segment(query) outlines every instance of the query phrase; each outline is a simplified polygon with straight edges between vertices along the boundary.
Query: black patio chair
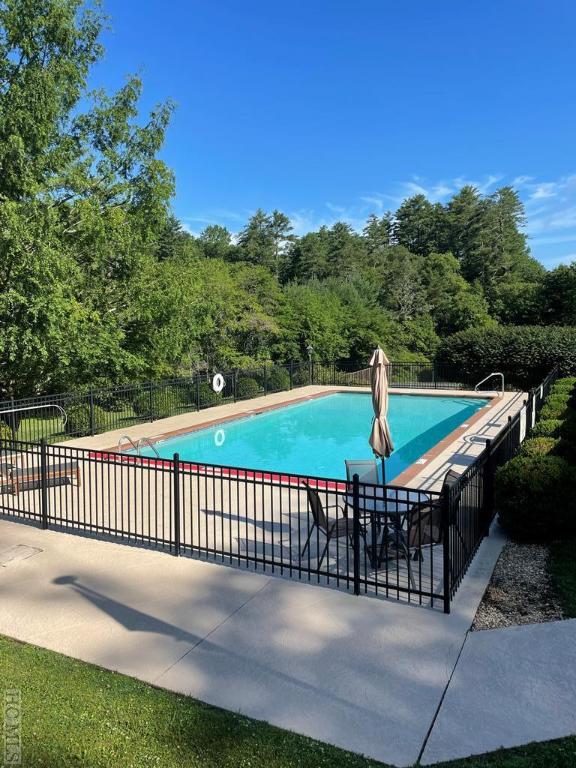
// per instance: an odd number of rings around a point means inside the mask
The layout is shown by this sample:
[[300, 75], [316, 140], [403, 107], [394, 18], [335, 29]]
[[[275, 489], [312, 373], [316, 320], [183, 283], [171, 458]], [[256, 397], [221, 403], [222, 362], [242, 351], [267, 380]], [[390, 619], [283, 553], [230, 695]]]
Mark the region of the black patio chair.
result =
[[[412, 568], [412, 561], [423, 561], [422, 547], [441, 544], [443, 540], [442, 515], [442, 504], [440, 499], [419, 501], [411, 506], [398, 524], [386, 526], [381, 540], [378, 560], [380, 564], [384, 559], [396, 556], [403, 557], [406, 561], [410, 581], [413, 589], [417, 589]], [[456, 471], [450, 469], [445, 475], [442, 488], [443, 493], [447, 492], [460, 476]]]
[[[312, 536], [316, 528], [323, 533], [326, 538], [326, 542], [317, 566], [320, 567], [327, 552], [330, 541], [339, 538], [348, 537], [350, 545], [353, 546], [353, 523], [347, 519], [347, 510], [345, 504], [338, 503], [330, 505], [323, 505], [317, 490], [310, 487], [307, 483], [303, 483], [306, 489], [309, 508], [312, 514], [313, 522], [300, 557], [303, 557], [309, 547]], [[343, 516], [330, 519], [324, 509], [335, 509], [342, 509]], [[365, 527], [361, 523], [360, 530], [361, 536], [365, 539], [366, 534]]]

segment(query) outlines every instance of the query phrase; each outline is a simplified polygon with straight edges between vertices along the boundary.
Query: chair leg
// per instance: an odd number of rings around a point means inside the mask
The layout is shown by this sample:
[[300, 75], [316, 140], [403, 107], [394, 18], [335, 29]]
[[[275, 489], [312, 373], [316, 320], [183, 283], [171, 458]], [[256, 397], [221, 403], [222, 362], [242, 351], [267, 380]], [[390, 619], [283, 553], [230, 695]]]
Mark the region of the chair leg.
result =
[[305, 553], [309, 546], [312, 535], [316, 526], [315, 522], [311, 528], [305, 544], [303, 549], [301, 553], [301, 557], [303, 557]]
[[416, 590], [416, 583], [412, 568], [412, 562], [410, 554], [408, 549], [404, 546], [404, 556], [407, 564], [407, 568], [410, 581], [413, 590]]
[[320, 568], [324, 558], [327, 552], [329, 543], [330, 542], [330, 538], [331, 537], [327, 536], [325, 546], [321, 556], [318, 562], [318, 568]]

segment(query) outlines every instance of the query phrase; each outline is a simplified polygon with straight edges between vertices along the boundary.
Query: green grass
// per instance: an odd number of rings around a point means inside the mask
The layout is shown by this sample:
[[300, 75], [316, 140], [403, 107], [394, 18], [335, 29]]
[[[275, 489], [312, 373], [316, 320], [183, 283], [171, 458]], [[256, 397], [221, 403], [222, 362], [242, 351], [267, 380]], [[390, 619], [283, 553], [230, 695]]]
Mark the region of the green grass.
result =
[[552, 545], [550, 551], [550, 571], [552, 583], [566, 618], [576, 618], [576, 537]]
[[[161, 690], [127, 677], [42, 649], [0, 637], [0, 687], [21, 689], [23, 718], [22, 723], [23, 765], [29, 768], [112, 768], [147, 768], [153, 766], [170, 768], [376, 768], [380, 763], [236, 714], [205, 705], [193, 699]], [[576, 765], [576, 737], [447, 764], [452, 768], [568, 768]]]

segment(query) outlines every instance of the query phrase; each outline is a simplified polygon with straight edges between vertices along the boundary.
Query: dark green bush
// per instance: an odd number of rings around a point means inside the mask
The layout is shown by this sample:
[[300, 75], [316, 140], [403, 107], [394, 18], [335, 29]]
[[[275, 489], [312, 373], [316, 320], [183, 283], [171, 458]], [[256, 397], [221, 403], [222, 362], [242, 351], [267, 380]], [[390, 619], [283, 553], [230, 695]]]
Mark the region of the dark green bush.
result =
[[538, 421], [530, 433], [530, 437], [560, 437], [561, 429], [564, 423], [561, 419], [547, 419]]
[[261, 393], [260, 385], [253, 377], [239, 376], [236, 382], [236, 399], [248, 399], [259, 396]]
[[305, 386], [311, 384], [310, 372], [308, 364], [301, 364], [303, 365], [294, 368], [293, 371], [292, 382], [293, 380], [293, 386]]
[[547, 455], [556, 452], [561, 441], [560, 438], [546, 437], [533, 437], [525, 440], [521, 447], [521, 454], [526, 456]]
[[290, 377], [288, 371], [284, 368], [277, 366], [268, 371], [267, 382], [267, 388], [270, 392], [288, 390], [290, 387]]
[[152, 394], [148, 389], [137, 395], [132, 404], [134, 410], [137, 415], [147, 420], [151, 418], [156, 419], [164, 418], [178, 413], [182, 404], [182, 394], [178, 389], [171, 387], [162, 387], [152, 389]]
[[199, 387], [200, 408], [214, 406], [220, 404], [222, 400], [222, 394], [214, 391], [209, 381], [201, 381]]
[[112, 391], [105, 391], [103, 392], [99, 392], [95, 394], [94, 399], [95, 404], [107, 411], [114, 412], [120, 412], [129, 408], [129, 404], [127, 401], [126, 394], [122, 395], [117, 394]]
[[[90, 407], [88, 403], [78, 403], [65, 407], [67, 418], [65, 426], [65, 431], [68, 435], [75, 436], [85, 436], [91, 434], [90, 411]], [[104, 410], [97, 405], [93, 406], [93, 427], [95, 433], [102, 431], [106, 425], [106, 414]]]
[[474, 328], [454, 334], [443, 341], [436, 355], [437, 362], [454, 366], [465, 375], [479, 380], [491, 371], [502, 371], [510, 383], [525, 388], [536, 386], [557, 363], [563, 376], [568, 376], [576, 372], [576, 328], [557, 326], [500, 326], [493, 328]]
[[497, 470], [495, 486], [496, 507], [498, 511], [500, 523], [509, 534], [518, 539], [541, 541], [569, 535], [576, 533], [576, 474], [573, 467], [564, 459], [557, 456], [543, 455], [531, 456], [519, 455]]

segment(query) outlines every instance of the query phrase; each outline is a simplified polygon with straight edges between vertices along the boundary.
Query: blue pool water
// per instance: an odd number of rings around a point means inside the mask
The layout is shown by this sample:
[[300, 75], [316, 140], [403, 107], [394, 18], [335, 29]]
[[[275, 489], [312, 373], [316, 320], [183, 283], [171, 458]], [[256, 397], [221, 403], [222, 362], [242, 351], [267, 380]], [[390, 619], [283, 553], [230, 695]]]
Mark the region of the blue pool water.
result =
[[[374, 458], [368, 443], [373, 414], [370, 394], [336, 393], [315, 399], [283, 407], [260, 414], [231, 421], [156, 443], [156, 448], [162, 458], [171, 458], [176, 451], [182, 460], [331, 478], [346, 478], [344, 460]], [[390, 481], [459, 425], [463, 423], [487, 403], [486, 399], [411, 395], [391, 395], [389, 399], [389, 423], [395, 447], [393, 454], [386, 462], [386, 480]], [[143, 449], [142, 455], [155, 456], [151, 449]]]

